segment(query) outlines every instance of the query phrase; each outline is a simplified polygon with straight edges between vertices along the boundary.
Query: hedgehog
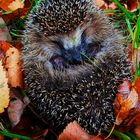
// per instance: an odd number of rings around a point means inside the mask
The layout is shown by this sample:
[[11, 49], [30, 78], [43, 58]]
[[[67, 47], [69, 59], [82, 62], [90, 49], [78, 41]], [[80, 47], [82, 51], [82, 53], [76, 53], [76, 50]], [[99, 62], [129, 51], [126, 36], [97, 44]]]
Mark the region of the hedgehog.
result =
[[67, 124], [75, 120], [76, 120], [85, 131], [90, 134], [96, 134], [112, 127], [114, 123], [115, 119], [113, 104], [117, 91], [118, 85], [126, 78], [131, 79], [131, 74], [130, 69], [131, 63], [129, 62], [127, 52], [125, 52], [123, 37], [117, 30], [113, 29], [113, 25], [108, 18], [104, 15], [102, 11], [98, 9], [93, 0], [40, 0], [29, 14], [25, 22], [25, 30], [23, 31], [22, 44], [23, 44], [22, 53], [23, 69], [25, 85], [25, 90], [35, 111], [43, 121], [44, 119], [52, 129], [59, 133], [63, 131]]

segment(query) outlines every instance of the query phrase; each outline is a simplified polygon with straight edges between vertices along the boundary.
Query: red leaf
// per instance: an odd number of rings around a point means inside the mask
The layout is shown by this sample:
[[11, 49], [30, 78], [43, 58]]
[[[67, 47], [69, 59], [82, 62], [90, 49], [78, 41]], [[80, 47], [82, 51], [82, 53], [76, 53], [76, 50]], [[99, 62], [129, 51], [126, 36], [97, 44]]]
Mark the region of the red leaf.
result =
[[123, 120], [127, 118], [129, 113], [131, 109], [136, 108], [138, 104], [138, 95], [135, 89], [135, 88], [130, 89], [130, 82], [127, 80], [126, 79], [123, 83], [123, 84], [120, 85], [118, 89], [119, 91], [119, 92], [116, 96], [116, 98], [114, 102], [114, 108], [116, 116], [116, 121], [114, 122], [118, 125], [120, 125], [121, 124]]

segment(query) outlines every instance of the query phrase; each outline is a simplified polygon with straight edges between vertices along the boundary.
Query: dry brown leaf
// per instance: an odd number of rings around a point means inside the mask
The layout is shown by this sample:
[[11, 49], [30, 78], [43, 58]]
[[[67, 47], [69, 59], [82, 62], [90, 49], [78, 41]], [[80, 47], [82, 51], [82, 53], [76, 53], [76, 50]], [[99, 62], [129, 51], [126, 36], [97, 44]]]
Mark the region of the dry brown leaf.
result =
[[0, 113], [4, 112], [4, 108], [7, 108], [9, 103], [9, 92], [8, 83], [8, 79], [6, 77], [6, 73], [2, 65], [2, 61], [0, 61]]

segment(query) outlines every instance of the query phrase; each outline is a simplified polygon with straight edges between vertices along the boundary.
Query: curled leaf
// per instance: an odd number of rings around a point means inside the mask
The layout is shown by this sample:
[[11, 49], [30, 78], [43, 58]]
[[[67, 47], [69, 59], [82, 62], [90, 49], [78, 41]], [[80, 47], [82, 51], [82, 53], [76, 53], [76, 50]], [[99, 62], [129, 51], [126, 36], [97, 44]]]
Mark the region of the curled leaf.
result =
[[118, 93], [114, 102], [114, 107], [116, 114], [116, 119], [115, 124], [117, 124], [117, 125], [121, 124], [124, 119], [127, 118], [128, 114], [129, 114], [130, 110], [136, 107], [137, 107], [138, 103], [138, 94], [135, 89], [135, 88], [130, 89], [130, 82], [127, 80], [125, 80], [124, 83], [119, 86], [119, 93]]

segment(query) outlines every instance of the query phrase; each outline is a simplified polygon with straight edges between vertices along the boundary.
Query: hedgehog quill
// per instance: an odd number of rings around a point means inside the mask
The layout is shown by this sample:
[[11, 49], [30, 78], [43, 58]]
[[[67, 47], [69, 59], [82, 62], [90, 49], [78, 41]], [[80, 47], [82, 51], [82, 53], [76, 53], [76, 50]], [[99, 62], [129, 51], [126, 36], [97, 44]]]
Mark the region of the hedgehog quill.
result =
[[[127, 57], [128, 57], [124, 49], [122, 37], [118, 32], [113, 29], [111, 24], [107, 17], [105, 17], [102, 11], [98, 10], [92, 0], [40, 0], [35, 7], [30, 13], [26, 21], [25, 29], [22, 40], [23, 46], [22, 52], [23, 66], [25, 85], [25, 89], [36, 111], [52, 128], [58, 132], [61, 132], [67, 124], [75, 120], [90, 134], [94, 134], [112, 127], [115, 119], [113, 108], [113, 103], [117, 90], [118, 85], [127, 77], [127, 78], [131, 79], [130, 64]], [[87, 58], [93, 61], [90, 63]]]

